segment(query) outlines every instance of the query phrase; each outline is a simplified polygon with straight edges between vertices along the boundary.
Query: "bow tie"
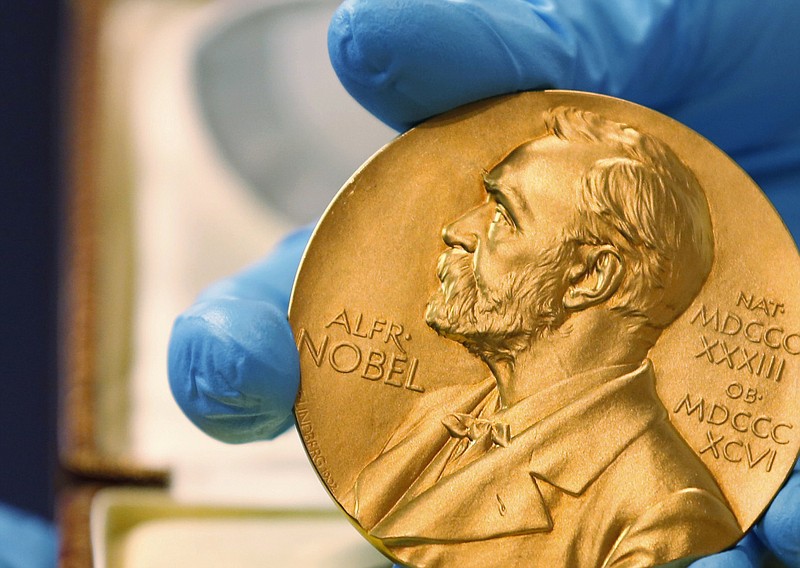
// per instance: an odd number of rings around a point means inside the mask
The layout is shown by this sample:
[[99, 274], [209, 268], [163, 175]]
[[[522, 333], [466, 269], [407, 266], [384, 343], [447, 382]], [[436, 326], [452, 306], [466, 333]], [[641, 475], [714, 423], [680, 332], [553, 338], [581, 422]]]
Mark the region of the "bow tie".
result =
[[442, 421], [442, 423], [453, 437], [458, 438], [462, 438], [466, 437], [473, 442], [481, 438], [490, 433], [493, 444], [503, 447], [507, 447], [511, 437], [509, 425], [501, 422], [495, 422], [486, 419], [476, 418], [468, 414], [454, 413], [445, 417]]

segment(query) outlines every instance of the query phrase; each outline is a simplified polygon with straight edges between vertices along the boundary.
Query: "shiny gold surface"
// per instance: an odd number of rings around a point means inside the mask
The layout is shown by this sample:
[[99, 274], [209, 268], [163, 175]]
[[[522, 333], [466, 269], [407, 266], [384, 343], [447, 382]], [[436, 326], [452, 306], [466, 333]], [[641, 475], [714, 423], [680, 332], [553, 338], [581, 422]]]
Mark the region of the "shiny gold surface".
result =
[[372, 158], [345, 186], [320, 222], [301, 265], [289, 314], [301, 355], [301, 391], [296, 404], [296, 419], [310, 457], [331, 495], [371, 542], [396, 561], [413, 566], [648, 566], [719, 551], [736, 541], [755, 521], [787, 476], [798, 453], [798, 370], [800, 350], [800, 312], [793, 302], [800, 282], [800, 261], [792, 239], [764, 196], [742, 170], [704, 138], [656, 112], [609, 97], [556, 91], [524, 94], [485, 101], [438, 117], [403, 135]]

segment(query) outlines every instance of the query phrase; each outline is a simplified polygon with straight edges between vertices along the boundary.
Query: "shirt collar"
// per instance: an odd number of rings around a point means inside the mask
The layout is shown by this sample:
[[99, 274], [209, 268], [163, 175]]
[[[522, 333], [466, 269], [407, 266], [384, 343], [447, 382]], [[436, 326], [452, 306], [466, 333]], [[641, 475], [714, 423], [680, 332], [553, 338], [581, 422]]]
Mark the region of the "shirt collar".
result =
[[618, 365], [605, 367], [588, 371], [558, 382], [539, 392], [532, 394], [507, 409], [499, 409], [499, 393], [496, 389], [491, 396], [493, 400], [486, 402], [480, 416], [495, 419], [509, 425], [512, 436], [523, 431], [557, 411], [582, 398], [588, 393], [608, 382], [638, 370], [639, 366], [635, 365]]

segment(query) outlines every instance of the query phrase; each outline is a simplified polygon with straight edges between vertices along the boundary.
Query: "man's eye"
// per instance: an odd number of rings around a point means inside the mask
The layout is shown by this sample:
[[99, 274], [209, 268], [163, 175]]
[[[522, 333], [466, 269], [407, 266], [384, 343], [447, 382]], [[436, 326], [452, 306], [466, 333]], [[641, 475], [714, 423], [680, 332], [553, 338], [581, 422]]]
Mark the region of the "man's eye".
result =
[[496, 225], [501, 224], [505, 224], [513, 229], [514, 224], [510, 216], [507, 211], [503, 205], [498, 203], [496, 206], [495, 211], [494, 217], [492, 222]]

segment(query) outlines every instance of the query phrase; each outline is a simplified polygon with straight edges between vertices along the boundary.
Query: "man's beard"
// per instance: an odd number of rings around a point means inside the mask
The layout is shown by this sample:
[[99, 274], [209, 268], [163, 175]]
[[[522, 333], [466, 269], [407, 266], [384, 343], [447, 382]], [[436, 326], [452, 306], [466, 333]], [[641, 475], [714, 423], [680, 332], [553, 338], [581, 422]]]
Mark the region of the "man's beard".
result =
[[450, 249], [440, 256], [437, 272], [441, 285], [429, 300], [426, 311], [426, 323], [439, 334], [464, 344], [470, 351], [484, 358], [513, 360], [519, 351], [562, 326], [567, 318], [563, 297], [569, 285], [567, 278], [573, 247], [568, 243], [560, 243], [545, 251], [535, 265], [529, 265], [516, 272], [506, 275], [498, 289], [487, 294], [479, 290], [472, 265], [472, 255], [460, 249]]

